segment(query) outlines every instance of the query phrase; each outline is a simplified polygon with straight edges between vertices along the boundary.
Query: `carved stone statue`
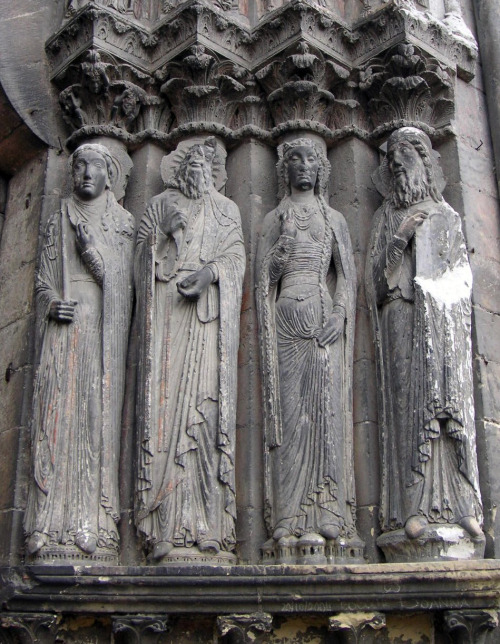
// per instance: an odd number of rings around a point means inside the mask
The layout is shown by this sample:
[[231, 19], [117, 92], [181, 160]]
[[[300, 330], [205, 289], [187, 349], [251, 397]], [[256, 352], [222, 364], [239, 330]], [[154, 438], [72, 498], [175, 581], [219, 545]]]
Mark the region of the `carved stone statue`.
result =
[[297, 139], [279, 147], [278, 170], [281, 192], [285, 195], [277, 208], [266, 216], [259, 246], [257, 299], [261, 340], [264, 393], [267, 521], [271, 539], [264, 547], [264, 559], [305, 563], [341, 560], [348, 540], [362, 558], [362, 544], [356, 536], [352, 443], [352, 378], [356, 277], [349, 233], [343, 215], [327, 206], [324, 195], [331, 167], [319, 146], [309, 139]]
[[[406, 127], [394, 132], [389, 139], [386, 158], [374, 180], [386, 199], [375, 216], [372, 248], [367, 273], [378, 352], [383, 483], [381, 505], [382, 536], [379, 542], [389, 560], [482, 557], [484, 540], [476, 455], [470, 330], [472, 277], [459, 215], [441, 198], [442, 179], [428, 136], [418, 129]], [[454, 531], [439, 531], [443, 525], [455, 527]], [[454, 556], [452, 545], [463, 545]]]
[[239, 210], [233, 202], [219, 193], [213, 183], [214, 156], [218, 155], [215, 139], [211, 137], [201, 144], [192, 145], [181, 157], [179, 164], [165, 191], [153, 199], [146, 211], [139, 228], [136, 255], [136, 284], [138, 296], [140, 346], [138, 389], [139, 469], [136, 518], [139, 531], [144, 534], [153, 560], [185, 562], [193, 561], [234, 562], [235, 532], [235, 498], [234, 467], [237, 360], [241, 298], [245, 259]]
[[87, 143], [76, 150], [70, 159], [73, 182], [73, 194], [62, 202], [61, 210], [50, 219], [47, 225], [36, 284], [39, 319], [38, 333], [39, 356], [34, 388], [32, 423], [33, 473], [25, 519], [28, 553], [43, 562], [79, 559], [111, 562], [116, 559], [118, 544], [117, 522], [119, 517], [118, 486], [118, 467], [120, 447], [120, 429], [129, 327], [133, 297], [134, 222], [132, 216], [118, 204], [112, 190], [114, 161], [105, 146]]

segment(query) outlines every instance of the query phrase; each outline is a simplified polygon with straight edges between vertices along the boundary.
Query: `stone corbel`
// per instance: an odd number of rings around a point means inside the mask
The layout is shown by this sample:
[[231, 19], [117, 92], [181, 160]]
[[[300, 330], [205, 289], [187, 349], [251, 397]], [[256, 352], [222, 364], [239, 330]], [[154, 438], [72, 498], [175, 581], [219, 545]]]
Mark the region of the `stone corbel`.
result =
[[368, 628], [375, 630], [380, 630], [386, 627], [386, 622], [385, 615], [377, 612], [371, 613], [342, 613], [329, 618], [329, 631], [333, 631], [338, 632], [341, 640], [344, 644], [362, 644], [363, 640], [363, 631]]
[[161, 634], [169, 631], [168, 620], [168, 616], [135, 615], [133, 616], [116, 616], [112, 617], [112, 629], [114, 634], [118, 634], [118, 640], [126, 644], [156, 644]]
[[219, 616], [217, 619], [217, 625], [219, 636], [232, 644], [253, 644], [258, 636], [266, 633], [270, 633], [272, 629], [272, 616], [267, 613], [256, 613], [244, 615], [235, 615]]
[[450, 635], [451, 639], [457, 644], [485, 644], [487, 633], [499, 628], [498, 611], [488, 610], [471, 610], [452, 610], [444, 612], [443, 617], [443, 630]]
[[4, 628], [8, 634], [15, 634], [16, 640], [6, 638], [2, 640], [2, 636], [0, 633], [0, 641], [18, 641], [22, 644], [54, 644], [56, 640], [59, 620], [55, 614], [20, 613], [14, 614], [4, 614], [0, 617], [2, 632]]

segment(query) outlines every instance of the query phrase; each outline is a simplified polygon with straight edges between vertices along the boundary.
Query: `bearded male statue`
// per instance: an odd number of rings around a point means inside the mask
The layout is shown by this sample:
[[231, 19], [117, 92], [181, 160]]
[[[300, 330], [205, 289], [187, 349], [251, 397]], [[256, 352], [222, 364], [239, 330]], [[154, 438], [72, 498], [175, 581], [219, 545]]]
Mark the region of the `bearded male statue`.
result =
[[146, 539], [150, 558], [155, 561], [234, 563], [235, 540], [235, 494], [234, 469], [237, 359], [241, 299], [245, 260], [239, 210], [233, 202], [219, 193], [214, 186], [212, 168], [217, 149], [216, 140], [212, 136], [203, 143], [191, 146], [184, 155], [166, 190], [151, 201], [139, 226], [136, 254], [136, 277], [140, 342], [138, 385], [139, 468], [136, 515], [137, 527]]
[[[471, 348], [471, 297], [472, 277], [459, 215], [443, 200], [440, 170], [428, 136], [416, 128], [406, 127], [394, 132], [388, 140], [386, 158], [373, 180], [386, 197], [375, 218], [371, 252], [366, 270], [378, 353], [382, 462], [381, 524], [384, 534], [377, 541], [389, 560], [400, 561], [415, 559], [457, 558], [451, 546], [461, 541], [462, 547], [457, 550], [459, 558], [474, 558], [484, 556], [484, 540], [476, 455]], [[443, 525], [454, 530], [439, 530]]]
[[352, 377], [356, 282], [354, 259], [347, 225], [342, 214], [329, 207], [324, 196], [331, 166], [320, 146], [310, 139], [300, 138], [279, 146], [278, 174], [283, 198], [277, 208], [266, 215], [259, 244], [257, 294], [264, 390], [267, 523], [271, 539], [263, 547], [264, 560], [285, 563], [339, 563], [346, 560], [362, 559], [363, 544], [357, 536], [355, 526], [355, 497], [353, 473]]
[[132, 215], [118, 204], [112, 190], [116, 163], [106, 147], [96, 144], [84, 144], [75, 151], [70, 160], [73, 183], [73, 194], [63, 201], [59, 212], [51, 217], [46, 228], [36, 283], [36, 293], [39, 316], [37, 344], [37, 369], [34, 385], [32, 419], [32, 449], [33, 471], [24, 523], [27, 536], [27, 552], [40, 563], [71, 563], [79, 560], [87, 562], [117, 563], [119, 503], [118, 496], [118, 471], [121, 423], [129, 329], [133, 300], [134, 221]]

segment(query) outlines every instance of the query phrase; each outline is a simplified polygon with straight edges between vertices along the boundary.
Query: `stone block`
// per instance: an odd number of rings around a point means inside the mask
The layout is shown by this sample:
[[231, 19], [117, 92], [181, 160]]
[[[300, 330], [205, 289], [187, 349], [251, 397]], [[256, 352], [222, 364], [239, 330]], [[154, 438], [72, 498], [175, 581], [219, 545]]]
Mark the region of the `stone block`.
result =
[[475, 394], [476, 410], [476, 418], [500, 423], [500, 362], [491, 361], [487, 361], [481, 356], [475, 359], [474, 364], [476, 380], [476, 390]]
[[16, 475], [18, 456], [19, 432], [18, 428], [14, 428], [0, 433], [0, 452], [3, 456], [0, 460], [0, 511], [14, 507], [14, 498], [16, 479]]
[[5, 565], [18, 563], [24, 553], [23, 520], [23, 512], [16, 509], [0, 510], [0, 524], [2, 528], [0, 531], [0, 565]]
[[356, 486], [357, 505], [366, 506], [378, 504], [380, 495], [380, 465], [379, 467], [380, 456], [378, 426], [372, 422], [357, 423], [354, 427], [354, 467]]
[[484, 516], [484, 527], [487, 540], [485, 557], [500, 558], [500, 514], [497, 510], [500, 506], [500, 452], [498, 448], [500, 441], [500, 424], [484, 421], [476, 421], [478, 464]]
[[0, 379], [4, 377], [10, 364], [12, 365], [11, 369], [15, 370], [32, 362], [32, 358], [34, 329], [34, 316], [26, 316], [0, 329], [0, 345], [3, 349], [0, 359]]
[[484, 309], [496, 313], [500, 312], [500, 289], [498, 285], [498, 277], [500, 274], [500, 262], [487, 258], [483, 257], [476, 252], [469, 257], [473, 275], [473, 291], [472, 295], [473, 303], [482, 307]]
[[484, 357], [488, 362], [492, 361], [500, 363], [500, 315], [483, 309], [478, 306], [473, 306], [473, 313], [474, 335], [474, 351]]
[[4, 276], [0, 284], [0, 300], [2, 303], [2, 307], [0, 311], [0, 329], [4, 328], [12, 323], [28, 316], [34, 311], [34, 291], [35, 269], [35, 259], [29, 263], [25, 263], [16, 271], [7, 271], [2, 273]]
[[373, 361], [366, 359], [361, 359], [354, 363], [353, 388], [353, 416], [355, 424], [367, 421], [377, 422], [377, 393], [376, 384], [375, 365]]
[[0, 434], [22, 424], [24, 416], [23, 409], [25, 402], [25, 391], [27, 384], [27, 380], [32, 377], [32, 370], [31, 366], [25, 366], [12, 371], [8, 380], [4, 377], [6, 372], [0, 373]]
[[462, 194], [463, 198], [465, 216], [464, 231], [469, 255], [480, 255], [483, 259], [490, 258], [500, 262], [500, 216], [497, 198], [480, 191], [469, 189], [465, 187]]

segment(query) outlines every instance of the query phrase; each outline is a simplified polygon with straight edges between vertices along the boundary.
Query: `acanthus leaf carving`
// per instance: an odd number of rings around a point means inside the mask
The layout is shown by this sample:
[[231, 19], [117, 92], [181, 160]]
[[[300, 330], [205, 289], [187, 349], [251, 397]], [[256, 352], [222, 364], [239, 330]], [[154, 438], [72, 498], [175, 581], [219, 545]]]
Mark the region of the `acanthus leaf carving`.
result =
[[372, 60], [360, 72], [360, 88], [369, 98], [368, 106], [370, 117], [375, 128], [400, 120], [417, 123], [423, 123], [436, 128], [449, 124], [454, 114], [453, 87], [452, 73], [440, 62], [419, 52], [412, 44], [399, 44], [380, 57]]

